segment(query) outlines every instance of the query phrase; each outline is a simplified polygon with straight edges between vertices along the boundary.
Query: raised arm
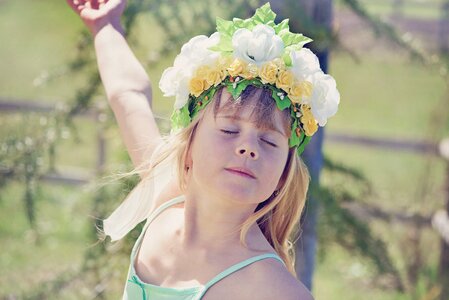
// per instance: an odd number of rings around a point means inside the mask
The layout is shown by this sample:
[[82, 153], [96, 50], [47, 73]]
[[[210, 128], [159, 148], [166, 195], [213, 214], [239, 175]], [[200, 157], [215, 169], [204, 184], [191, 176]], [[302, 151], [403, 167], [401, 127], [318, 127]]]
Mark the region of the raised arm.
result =
[[123, 141], [135, 167], [147, 162], [154, 150], [161, 140], [160, 134], [151, 108], [152, 96], [151, 83], [143, 67], [136, 58], [123, 35], [123, 30], [120, 19], [126, 5], [126, 0], [66, 0], [73, 10], [77, 13], [93, 35], [98, 66], [107, 97], [117, 121]]

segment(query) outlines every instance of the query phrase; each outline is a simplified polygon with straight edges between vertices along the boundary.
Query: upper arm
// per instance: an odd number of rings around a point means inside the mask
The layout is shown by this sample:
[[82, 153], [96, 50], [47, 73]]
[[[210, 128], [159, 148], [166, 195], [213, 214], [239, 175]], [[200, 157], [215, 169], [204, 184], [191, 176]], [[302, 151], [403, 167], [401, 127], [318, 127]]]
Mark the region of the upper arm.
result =
[[143, 164], [148, 161], [155, 149], [161, 141], [161, 136], [153, 114], [148, 96], [139, 92], [130, 91], [122, 93], [113, 99], [110, 99], [110, 104], [113, 111], [119, 127], [121, 136], [130, 157], [135, 168]]
[[289, 278], [275, 278], [277, 279], [271, 278], [271, 283], [264, 286], [258, 290], [259, 296], [257, 299], [273, 299], [296, 300], [314, 300], [314, 299], [308, 289], [300, 282], [293, 277]]
[[288, 272], [286, 268], [276, 261], [267, 260], [259, 264], [255, 264], [253, 271], [258, 271], [258, 275], [254, 275], [253, 277], [257, 278], [253, 285], [257, 287], [252, 293], [256, 292], [257, 296], [256, 299], [264, 300], [273, 299], [296, 300], [314, 300], [314, 299], [310, 292], [301, 282]]

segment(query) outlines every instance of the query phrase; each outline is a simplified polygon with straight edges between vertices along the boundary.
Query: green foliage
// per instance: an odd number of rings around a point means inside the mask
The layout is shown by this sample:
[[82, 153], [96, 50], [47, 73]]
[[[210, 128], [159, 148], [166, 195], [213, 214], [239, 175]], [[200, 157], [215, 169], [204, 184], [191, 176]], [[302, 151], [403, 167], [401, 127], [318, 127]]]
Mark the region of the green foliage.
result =
[[220, 41], [217, 45], [210, 48], [211, 50], [226, 53], [232, 53], [233, 48], [232, 45], [232, 35], [239, 29], [245, 28], [243, 29], [251, 30], [255, 27], [260, 24], [271, 26], [284, 42], [285, 48], [285, 55], [282, 56], [287, 66], [291, 66], [290, 52], [299, 50], [306, 44], [313, 40], [301, 34], [293, 33], [289, 31], [288, 19], [276, 25], [275, 22], [276, 14], [272, 11], [269, 3], [266, 4], [257, 9], [255, 13], [251, 18], [247, 19], [234, 18], [231, 22], [220, 18], [217, 19], [217, 30], [220, 34]]
[[[335, 178], [334, 182], [338, 182], [337, 177], [342, 177], [345, 183], [345, 187], [337, 185], [329, 186], [321, 186], [311, 185], [311, 192], [315, 200], [318, 199], [322, 205], [322, 211], [319, 220], [319, 231], [321, 236], [325, 236], [322, 240], [321, 255], [325, 255], [327, 245], [332, 242], [335, 242], [351, 253], [359, 255], [370, 261], [379, 274], [387, 275], [391, 276], [394, 285], [399, 291], [404, 291], [404, 285], [393, 260], [389, 254], [385, 242], [374, 234], [367, 223], [359, 219], [355, 216], [345, 207], [344, 203], [356, 202], [360, 199], [364, 199], [368, 197], [371, 190], [369, 181], [357, 170], [345, 166], [339, 163], [333, 162], [327, 158], [325, 160], [325, 171], [330, 177]], [[357, 187], [358, 193], [354, 194], [354, 187]]]
[[[68, 131], [74, 136], [78, 135], [76, 126], [73, 120], [74, 116], [96, 105], [95, 97], [99, 92], [100, 80], [96, 71], [91, 39], [87, 31], [83, 31], [77, 45], [77, 55], [68, 65], [67, 75], [71, 76], [82, 71], [89, 72], [87, 84], [74, 95], [68, 107], [64, 107], [54, 115], [43, 116], [46, 121], [37, 126], [38, 122], [29, 122], [27, 128], [15, 128], [5, 127], [11, 134], [7, 137], [2, 137], [0, 148], [0, 188], [16, 181], [23, 183], [24, 190], [23, 201], [27, 218], [32, 226], [39, 218], [36, 201], [39, 192], [36, 188], [42, 175], [54, 167], [53, 161], [60, 143]], [[350, 186], [356, 189], [358, 193], [340, 186], [312, 187], [312, 191], [323, 201], [323, 216], [320, 220], [320, 235], [321, 251], [326, 251], [326, 245], [335, 242], [348, 251], [364, 258], [374, 266], [378, 273], [390, 275], [397, 287], [401, 289], [403, 284], [394, 261], [388, 251], [384, 241], [371, 230], [367, 222], [359, 220], [344, 207], [345, 203], [358, 201], [371, 193], [370, 183], [360, 171], [346, 167], [341, 164], [326, 159], [325, 171], [336, 177], [345, 178], [348, 182], [345, 187]], [[57, 275], [54, 279], [36, 286], [20, 298], [27, 299], [61, 299], [69, 289], [71, 298], [89, 298], [100, 297], [107, 298], [103, 293], [105, 278], [111, 275], [121, 282], [122, 276], [111, 271], [124, 263], [113, 259], [120, 257], [128, 257], [130, 248], [140, 230], [140, 225], [125, 238], [124, 242], [115, 249], [107, 249], [107, 245], [103, 244], [94, 246], [85, 252], [83, 262], [78, 269], [65, 271]], [[159, 22], [166, 33], [164, 45], [159, 48], [160, 55], [167, 55], [190, 37], [198, 33], [212, 32], [214, 20], [210, 17], [217, 14], [212, 11], [216, 2], [205, 1], [199, 4], [195, 1], [152, 1], [135, 0], [130, 2], [123, 19], [128, 35], [132, 34], [138, 17], [145, 13], [150, 13]], [[116, 204], [116, 199], [122, 199], [137, 182], [137, 178], [124, 178], [114, 187], [105, 187], [92, 194], [91, 214], [97, 218], [106, 216]], [[394, 38], [399, 36], [384, 25], [379, 25], [365, 13], [358, 1], [349, 1], [345, 3], [382, 33]], [[245, 1], [223, 1], [229, 15], [243, 15], [252, 7]], [[421, 296], [425, 294], [426, 288], [432, 285], [436, 276], [436, 267], [430, 270], [424, 269], [422, 274], [429, 275], [429, 280], [419, 286]], [[311, 34], [316, 41], [333, 40], [332, 34], [317, 26], [316, 34]], [[93, 242], [97, 240], [96, 227], [100, 227], [100, 223], [96, 219], [91, 226], [90, 237]], [[286, 21], [272, 27], [279, 33], [288, 29], [290, 22]], [[261, 12], [254, 21], [275, 19], [269, 12]], [[218, 25], [224, 31], [231, 32], [230, 21], [226, 21]], [[238, 26], [253, 26], [252, 20], [245, 24], [241, 21], [234, 19]], [[285, 34], [285, 39], [289, 42], [302, 37]], [[89, 295], [83, 294], [80, 286], [90, 291]], [[408, 49], [408, 45], [399, 40], [401, 46]], [[60, 75], [50, 74], [48, 81]], [[42, 165], [47, 156], [50, 165]], [[14, 125], [28, 122], [18, 120]], [[282, 104], [282, 100], [275, 98], [278, 104]]]

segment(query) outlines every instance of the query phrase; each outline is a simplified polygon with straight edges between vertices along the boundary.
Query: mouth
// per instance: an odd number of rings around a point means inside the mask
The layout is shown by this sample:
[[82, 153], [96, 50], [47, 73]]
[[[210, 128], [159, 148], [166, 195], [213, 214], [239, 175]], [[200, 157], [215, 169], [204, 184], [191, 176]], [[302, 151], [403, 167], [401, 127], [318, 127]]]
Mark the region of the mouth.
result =
[[225, 168], [225, 170], [236, 175], [248, 178], [255, 179], [256, 179], [255, 175], [249, 170], [244, 168]]

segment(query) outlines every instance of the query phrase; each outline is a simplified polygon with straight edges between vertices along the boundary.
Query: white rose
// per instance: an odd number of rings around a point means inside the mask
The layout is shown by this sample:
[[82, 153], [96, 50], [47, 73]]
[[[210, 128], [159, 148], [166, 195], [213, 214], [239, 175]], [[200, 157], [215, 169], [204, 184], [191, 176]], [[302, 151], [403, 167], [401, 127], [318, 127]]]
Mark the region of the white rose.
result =
[[320, 71], [316, 73], [312, 76], [313, 89], [312, 94], [310, 101], [311, 110], [315, 118], [318, 122], [320, 126], [325, 126], [327, 119], [334, 115], [337, 111], [340, 100], [340, 95], [336, 87], [336, 83], [333, 77], [324, 73]]
[[173, 67], [168, 67], [170, 68], [165, 69], [161, 77], [161, 79], [159, 83], [159, 87], [166, 97], [174, 96], [176, 94], [177, 86], [177, 69]]
[[159, 86], [165, 97], [176, 96], [174, 107], [175, 109], [179, 109], [183, 107], [187, 103], [188, 99], [189, 92], [188, 85], [188, 81], [190, 77], [180, 68], [170, 67], [165, 70], [162, 75], [161, 79], [159, 83]]
[[209, 64], [218, 58], [220, 54], [218, 52], [209, 50], [209, 48], [215, 45], [219, 42], [220, 36], [218, 32], [216, 32], [209, 37], [202, 35], [196, 36], [191, 39], [185, 44], [181, 47], [181, 52], [175, 60], [174, 67], [183, 67], [187, 64], [188, 65], [194, 65], [196, 66]]
[[280, 57], [284, 49], [284, 44], [281, 38], [277, 36], [273, 28], [267, 25], [259, 24], [251, 31], [244, 28], [238, 29], [234, 34], [232, 38], [232, 43], [234, 51], [234, 56], [241, 59], [246, 62], [255, 64], [259, 66], [278, 57]]
[[312, 51], [306, 48], [302, 48], [301, 50], [291, 52], [290, 55], [292, 61], [292, 65], [291, 70], [295, 77], [301, 80], [309, 80], [311, 76], [317, 72], [321, 71], [318, 58]]
[[190, 78], [191, 77], [183, 77], [181, 81], [179, 81], [178, 89], [177, 89], [175, 102], [174, 105], [174, 109], [180, 109], [187, 103], [189, 95], [189, 90], [188, 86]]
[[176, 96], [174, 107], [177, 109], [181, 108], [187, 103], [189, 93], [188, 84], [194, 73], [197, 68], [203, 65], [208, 65], [214, 63], [218, 58], [220, 54], [217, 52], [209, 50], [209, 48], [217, 44], [220, 38], [219, 33], [216, 32], [209, 37], [202, 35], [194, 37], [181, 47], [181, 51], [175, 59], [173, 67], [170, 67], [165, 70], [162, 75], [159, 84], [159, 86], [165, 97]]

